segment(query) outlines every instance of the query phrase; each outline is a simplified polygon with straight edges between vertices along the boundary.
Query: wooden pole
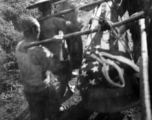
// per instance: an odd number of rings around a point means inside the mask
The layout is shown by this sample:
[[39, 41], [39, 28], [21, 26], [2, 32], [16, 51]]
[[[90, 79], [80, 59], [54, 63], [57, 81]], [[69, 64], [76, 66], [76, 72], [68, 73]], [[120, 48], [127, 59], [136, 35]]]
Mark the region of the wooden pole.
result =
[[140, 76], [141, 74], [140, 81], [140, 93], [142, 112], [142, 118], [140, 119], [145, 120], [152, 120], [151, 112], [150, 97], [149, 81], [148, 66], [148, 55], [147, 44], [147, 40], [145, 28], [145, 19], [143, 19], [139, 20], [139, 21], [141, 32], [141, 61], [142, 59], [141, 63], [140, 72], [141, 72]]
[[[149, 22], [149, 13], [151, 12], [150, 7], [151, 7], [150, 4], [150, 0], [142, 0], [145, 14], [145, 19], [142, 19], [139, 21], [141, 33], [141, 59], [142, 57], [141, 62], [141, 69], [140, 86], [140, 90], [141, 106], [141, 119], [144, 120], [152, 120], [151, 106], [150, 99], [150, 94], [149, 77], [149, 61], [147, 41], [147, 35], [145, 29], [146, 31], [146, 24], [144, 23]], [[149, 27], [148, 25], [147, 27]]]
[[[142, 11], [136, 15], [125, 20], [120, 22], [113, 23], [112, 26], [112, 27], [116, 27], [126, 24], [130, 22], [132, 22], [141, 18], [144, 17], [144, 12]], [[79, 36], [89, 34], [95, 32], [96, 32], [100, 29], [99, 28], [95, 28], [95, 29], [83, 31], [81, 32], [76, 32], [64, 35], [63, 38], [64, 39], [66, 39], [73, 36]], [[25, 46], [25, 48], [29, 48], [30, 47], [39, 45], [48, 43], [53, 42], [58, 42], [62, 40], [58, 40], [54, 38], [50, 38], [48, 39], [36, 42], [30, 43], [29, 45]]]
[[[69, 13], [74, 11], [75, 10], [71, 8], [71, 9], [64, 10], [59, 12], [45, 17], [38, 19], [40, 21], [47, 19], [51, 17], [59, 16], [65, 14]], [[88, 7], [99, 5], [104, 2], [110, 1], [108, 0], [98, 0], [100, 1], [95, 1], [86, 5], [81, 6], [76, 9], [82, 10]]]
[[54, 2], [53, 5], [57, 5], [65, 2], [68, 0], [59, 0], [61, 1]]

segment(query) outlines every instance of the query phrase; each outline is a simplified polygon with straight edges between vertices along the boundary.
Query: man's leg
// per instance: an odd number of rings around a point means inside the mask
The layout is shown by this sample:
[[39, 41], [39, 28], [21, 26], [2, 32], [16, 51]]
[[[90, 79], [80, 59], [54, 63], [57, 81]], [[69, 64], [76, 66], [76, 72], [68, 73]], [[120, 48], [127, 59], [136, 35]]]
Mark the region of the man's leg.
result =
[[61, 103], [61, 99], [59, 94], [57, 92], [53, 86], [49, 86], [51, 87], [48, 87], [46, 92], [47, 96], [45, 100], [46, 104], [45, 109], [45, 114], [47, 119], [48, 117], [48, 120], [52, 120], [56, 118], [56, 116], [59, 112], [59, 108]]
[[44, 99], [45, 99], [43, 96], [44, 93], [43, 92], [41, 93], [33, 93], [25, 92], [25, 95], [29, 105], [30, 114], [31, 118], [31, 120], [45, 120], [45, 109], [44, 111], [45, 107], [45, 103]]

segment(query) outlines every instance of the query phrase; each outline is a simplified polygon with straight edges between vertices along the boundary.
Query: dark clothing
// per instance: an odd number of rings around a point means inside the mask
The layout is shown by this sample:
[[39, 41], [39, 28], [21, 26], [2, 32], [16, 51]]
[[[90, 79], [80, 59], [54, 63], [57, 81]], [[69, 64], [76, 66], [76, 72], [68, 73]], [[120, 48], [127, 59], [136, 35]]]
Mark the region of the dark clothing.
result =
[[24, 92], [27, 100], [29, 104], [29, 108], [31, 115], [31, 120], [46, 120], [44, 119], [48, 118], [48, 120], [52, 120], [55, 116], [52, 116], [59, 111], [59, 107], [60, 103], [59, 99], [56, 93], [56, 90], [51, 86], [49, 87], [48, 87], [44, 90], [42, 92], [36, 93]]
[[[72, 24], [67, 24], [67, 21], [64, 19], [57, 17], [52, 17], [43, 21], [40, 21], [41, 29], [40, 40], [48, 39], [54, 37], [54, 36], [59, 34], [59, 31], [63, 31], [64, 34], [66, 34], [79, 31], [79, 28], [78, 30], [77, 25], [70, 23]], [[83, 49], [81, 48], [83, 47], [81, 37], [79, 36], [73, 36], [75, 37], [70, 37], [66, 39], [67, 46], [68, 52], [70, 56], [70, 60], [72, 68], [73, 69], [77, 69], [81, 66], [82, 58]], [[54, 53], [60, 53], [59, 51], [60, 45], [59, 47], [56, 43], [53, 43], [49, 44], [45, 44], [45, 45], [48, 49]], [[65, 51], [64, 49], [63, 53]], [[64, 55], [66, 55], [65, 53]]]

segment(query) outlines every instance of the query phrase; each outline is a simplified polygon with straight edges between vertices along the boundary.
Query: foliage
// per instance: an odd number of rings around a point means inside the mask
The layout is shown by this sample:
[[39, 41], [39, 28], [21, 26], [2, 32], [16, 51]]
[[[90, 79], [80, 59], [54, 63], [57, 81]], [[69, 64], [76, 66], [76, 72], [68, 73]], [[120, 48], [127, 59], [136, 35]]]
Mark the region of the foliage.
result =
[[[35, 17], [39, 15], [39, 13], [35, 10], [32, 11], [26, 10], [26, 6], [27, 6], [34, 0], [0, 0], [0, 48], [0, 67], [9, 62], [16, 62], [16, 60], [14, 54], [15, 48], [18, 42], [24, 39], [19, 25], [19, 20], [20, 16], [25, 15], [31, 15]], [[0, 119], [3, 120], [10, 120], [17, 116], [23, 109], [27, 107], [27, 104], [22, 91], [23, 88], [19, 80], [20, 79], [19, 72], [18, 70], [6, 71], [4, 71], [0, 70]]]

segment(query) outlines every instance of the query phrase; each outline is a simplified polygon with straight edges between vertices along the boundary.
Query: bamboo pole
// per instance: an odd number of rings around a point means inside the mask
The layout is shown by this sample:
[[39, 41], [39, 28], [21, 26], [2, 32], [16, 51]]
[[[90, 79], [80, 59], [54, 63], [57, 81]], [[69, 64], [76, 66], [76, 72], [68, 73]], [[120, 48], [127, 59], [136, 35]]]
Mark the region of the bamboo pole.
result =
[[[141, 106], [141, 119], [144, 120], [152, 120], [151, 106], [150, 99], [150, 94], [149, 77], [149, 61], [147, 41], [147, 35], [145, 30], [146, 28], [146, 24], [144, 23], [148, 22], [149, 16], [146, 16], [151, 12], [150, 9], [150, 0], [144, 0], [142, 1], [144, 5], [144, 7], [143, 5], [144, 9], [145, 15], [146, 13], [145, 19], [142, 19], [139, 21], [141, 33], [141, 59], [142, 57], [141, 62], [141, 69], [140, 86], [140, 90]], [[148, 25], [147, 27], [149, 27]]]
[[141, 33], [141, 59], [142, 57], [141, 61], [142, 60], [141, 64], [140, 85], [140, 93], [142, 112], [142, 118], [140, 119], [145, 120], [152, 120], [151, 112], [150, 97], [149, 81], [148, 66], [148, 56], [147, 43], [147, 39], [146, 35], [147, 37], [145, 30], [145, 19], [142, 19], [139, 21]]
[[[45, 17], [38, 19], [40, 21], [47, 19], [51, 17], [59, 16], [65, 14], [75, 11], [74, 10], [73, 8], [65, 10], [59, 12]], [[98, 0], [100, 1], [95, 1], [91, 3], [81, 6], [76, 9], [81, 10], [82, 10], [88, 7], [99, 5], [104, 2], [110, 1], [108, 0]]]
[[[141, 18], [144, 17], [144, 12], [142, 11], [136, 15], [125, 20], [120, 22], [113, 23], [112, 26], [112, 27], [116, 27], [126, 24], [130, 22], [132, 22]], [[66, 39], [73, 36], [79, 36], [89, 34], [95, 32], [96, 32], [100, 29], [98, 28], [94, 28], [96, 29], [89, 30], [78, 32], [76, 32], [64, 35], [63, 38], [64, 39]], [[34, 46], [38, 46], [39, 45], [48, 43], [53, 42], [57, 42], [62, 41], [54, 38], [50, 38], [45, 40], [44, 40], [31, 43], [28, 45], [24, 47], [27, 48]]]
[[59, 0], [61, 1], [54, 2], [53, 5], [57, 5], [65, 2], [68, 0]]

